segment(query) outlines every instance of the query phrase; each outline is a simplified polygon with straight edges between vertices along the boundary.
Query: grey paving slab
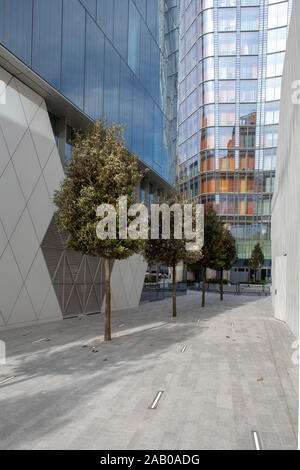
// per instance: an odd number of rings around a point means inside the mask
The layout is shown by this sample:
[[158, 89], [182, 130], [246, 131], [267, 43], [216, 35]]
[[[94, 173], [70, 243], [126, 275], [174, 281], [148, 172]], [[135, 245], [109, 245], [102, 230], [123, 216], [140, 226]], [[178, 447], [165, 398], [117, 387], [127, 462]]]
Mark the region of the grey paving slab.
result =
[[[86, 316], [30, 327], [0, 331], [0, 339], [7, 343], [7, 364], [0, 367], [0, 381], [8, 377], [15, 377], [10, 382], [0, 385], [0, 449], [254, 449], [251, 431], [259, 431], [264, 449], [297, 449], [298, 418], [298, 368], [292, 361], [294, 337], [287, 326], [272, 317], [269, 298], [227, 296], [221, 303], [217, 295], [207, 294], [207, 306], [202, 310], [200, 293], [192, 292], [178, 299], [178, 318], [172, 319], [170, 299], [141, 305], [139, 309], [114, 312], [112, 316], [113, 341], [109, 344], [103, 342], [103, 315]], [[150, 410], [149, 407], [159, 389], [164, 391], [157, 410]], [[49, 341], [33, 342], [48, 337]], [[91, 352], [94, 345], [98, 352]]]

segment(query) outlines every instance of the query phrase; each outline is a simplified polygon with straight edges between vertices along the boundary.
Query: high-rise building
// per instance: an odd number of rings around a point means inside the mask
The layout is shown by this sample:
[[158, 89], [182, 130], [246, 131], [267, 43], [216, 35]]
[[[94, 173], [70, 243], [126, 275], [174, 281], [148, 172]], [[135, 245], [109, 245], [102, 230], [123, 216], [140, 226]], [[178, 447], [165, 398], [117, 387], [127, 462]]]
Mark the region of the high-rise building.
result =
[[275, 175], [281, 82], [288, 27], [292, 4], [291, 0], [280, 1], [272, 0], [182, 0], [180, 9], [179, 72], [178, 156], [179, 164], [178, 180], [182, 195], [187, 199], [193, 199], [205, 204], [213, 204], [226, 226], [230, 229], [236, 240], [239, 259], [237, 266], [231, 272], [231, 280], [248, 280], [247, 264], [254, 246], [259, 241], [264, 253], [265, 265], [261, 273], [262, 278], [269, 278], [271, 274], [271, 204]]
[[[140, 199], [149, 204], [163, 192], [173, 187], [176, 172], [178, 21], [177, 0], [0, 0], [0, 279], [0, 327], [36, 322], [82, 313], [100, 312], [104, 296], [102, 260], [97, 260], [66, 250], [55, 225], [53, 195], [64, 175], [65, 163], [71, 152], [72, 128], [83, 128], [90, 122], [99, 118], [125, 125], [125, 137], [128, 148], [138, 156], [142, 165], [151, 169], [136, 191]], [[112, 273], [113, 291], [112, 303], [115, 308], [138, 305], [146, 267], [140, 256], [136, 256], [125, 262], [115, 262]]]

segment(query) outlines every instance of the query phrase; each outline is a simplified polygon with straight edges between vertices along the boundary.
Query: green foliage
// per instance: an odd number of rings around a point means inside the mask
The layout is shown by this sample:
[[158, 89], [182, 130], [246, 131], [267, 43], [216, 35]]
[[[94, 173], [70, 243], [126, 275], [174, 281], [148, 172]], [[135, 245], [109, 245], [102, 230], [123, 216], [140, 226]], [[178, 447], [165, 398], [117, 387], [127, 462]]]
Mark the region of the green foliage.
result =
[[118, 240], [118, 226], [117, 224], [117, 239], [99, 240], [96, 234], [96, 228], [99, 221], [96, 216], [96, 210], [99, 205], [105, 203], [111, 204], [115, 207], [120, 196], [128, 196], [128, 205], [135, 203], [133, 191], [135, 186], [142, 176], [138, 164], [138, 159], [126, 148], [121, 125], [115, 125], [107, 128], [104, 121], [100, 120], [92, 124], [88, 129], [79, 131], [75, 129], [75, 134], [70, 162], [67, 168], [67, 175], [60, 188], [55, 194], [54, 201], [58, 209], [57, 214], [58, 224], [62, 232], [68, 234], [67, 246], [72, 249], [96, 257], [102, 257], [112, 259], [124, 259], [141, 250], [141, 244], [139, 240], [124, 239]]
[[210, 205], [206, 207], [205, 214], [204, 237], [204, 245], [202, 251], [202, 260], [203, 266], [208, 267], [213, 269], [218, 259], [219, 253], [221, 248], [223, 227], [220, 219], [217, 215], [215, 211]]
[[247, 281], [239, 282], [239, 284], [244, 285], [264, 285], [267, 283], [263, 280], [251, 280]]
[[249, 260], [249, 267], [254, 270], [256, 271], [264, 262], [264, 256], [261, 247], [259, 243], [257, 243], [254, 247], [252, 251], [251, 257]]
[[[172, 293], [173, 317], [177, 316], [176, 315], [176, 265], [182, 261], [187, 262], [187, 257], [191, 258], [199, 256], [199, 253], [193, 253], [186, 250], [186, 243], [187, 241], [182, 234], [182, 238], [180, 239], [175, 238], [175, 217], [173, 211], [170, 214], [170, 236], [167, 240], [162, 238], [162, 232], [163, 224], [162, 215], [160, 212], [159, 222], [158, 239], [152, 239], [151, 236], [144, 242], [143, 249], [143, 254], [145, 258], [150, 264], [161, 263], [173, 268], [172, 269]], [[171, 207], [174, 203], [181, 204], [181, 215], [183, 218], [184, 212], [183, 204], [178, 196], [165, 202]], [[195, 228], [195, 206], [194, 208], [192, 222], [193, 228]], [[182, 229], [184, 226], [182, 218]]]
[[[174, 215], [171, 211], [170, 218], [170, 239], [162, 239], [162, 216], [160, 213], [159, 226], [159, 239], [151, 239], [151, 235], [143, 244], [143, 255], [150, 265], [151, 264], [161, 263], [169, 266], [176, 266], [179, 262], [184, 260], [186, 255], [186, 242], [184, 238], [179, 240], [174, 238]], [[166, 203], [171, 206], [175, 203], [179, 203], [178, 197], [173, 199], [169, 199]]]
[[191, 258], [188, 255], [188, 265], [191, 270], [196, 273], [198, 271], [203, 268], [210, 268], [215, 269], [221, 247], [223, 227], [221, 222], [214, 209], [209, 205], [205, 207], [204, 220], [204, 244], [202, 248], [201, 252], [192, 254]]
[[151, 277], [150, 278], [146, 277], [145, 278], [144, 282], [145, 284], [152, 283], [156, 283], [157, 281], [156, 275], [151, 275]]
[[[220, 280], [216, 279], [207, 279], [206, 282], [208, 284], [218, 285], [220, 284]], [[225, 279], [224, 278], [223, 283], [225, 285], [232, 284], [234, 284], [229, 282], [231, 281], [229, 281]]]
[[227, 228], [223, 228], [221, 235], [220, 241], [219, 248], [215, 262], [215, 266], [213, 267], [217, 270], [220, 269], [228, 271], [234, 266], [237, 260], [237, 252], [236, 247], [235, 240], [231, 233]]

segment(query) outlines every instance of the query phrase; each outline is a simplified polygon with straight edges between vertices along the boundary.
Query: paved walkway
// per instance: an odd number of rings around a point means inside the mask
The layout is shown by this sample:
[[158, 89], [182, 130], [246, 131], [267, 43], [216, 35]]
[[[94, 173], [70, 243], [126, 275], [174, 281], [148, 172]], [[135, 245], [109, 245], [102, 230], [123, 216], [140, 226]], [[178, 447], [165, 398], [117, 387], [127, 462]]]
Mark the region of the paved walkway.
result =
[[[114, 341], [109, 344], [102, 343], [103, 317], [99, 315], [70, 319], [60, 322], [0, 332], [0, 338], [7, 343], [8, 361], [6, 366], [0, 366], [0, 380], [14, 376], [12, 380], [0, 385], [0, 449], [9, 449], [254, 449], [251, 431], [258, 431], [264, 449], [296, 449], [298, 410], [298, 368], [291, 362], [293, 337], [286, 326], [271, 317], [270, 298], [226, 296], [222, 304], [214, 294], [208, 294], [206, 308], [200, 309], [200, 294], [196, 292], [178, 298], [178, 318], [170, 319], [171, 299], [142, 305], [138, 311], [117, 312], [113, 314]], [[158, 391], [164, 392], [156, 410], [148, 408]], [[31, 343], [47, 337], [51, 341]], [[94, 345], [98, 352], [91, 352]]]

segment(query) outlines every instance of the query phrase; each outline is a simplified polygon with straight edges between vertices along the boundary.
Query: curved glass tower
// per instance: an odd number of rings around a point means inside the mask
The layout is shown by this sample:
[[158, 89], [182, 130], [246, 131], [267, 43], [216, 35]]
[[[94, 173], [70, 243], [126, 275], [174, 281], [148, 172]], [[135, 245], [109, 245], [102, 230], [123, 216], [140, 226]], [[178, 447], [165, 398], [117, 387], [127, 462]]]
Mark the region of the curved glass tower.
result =
[[262, 277], [270, 276], [271, 254], [270, 234], [271, 212], [271, 203], [275, 173], [281, 79], [286, 43], [287, 31], [291, 9], [291, 1], [258, 0], [182, 0], [180, 13], [179, 68], [179, 86], [178, 147], [180, 192], [188, 199], [195, 199], [204, 204], [213, 204], [226, 225], [236, 238], [239, 258], [239, 267], [235, 268], [236, 276], [242, 279], [248, 276], [244, 268], [255, 244], [260, 242], [266, 259]]

